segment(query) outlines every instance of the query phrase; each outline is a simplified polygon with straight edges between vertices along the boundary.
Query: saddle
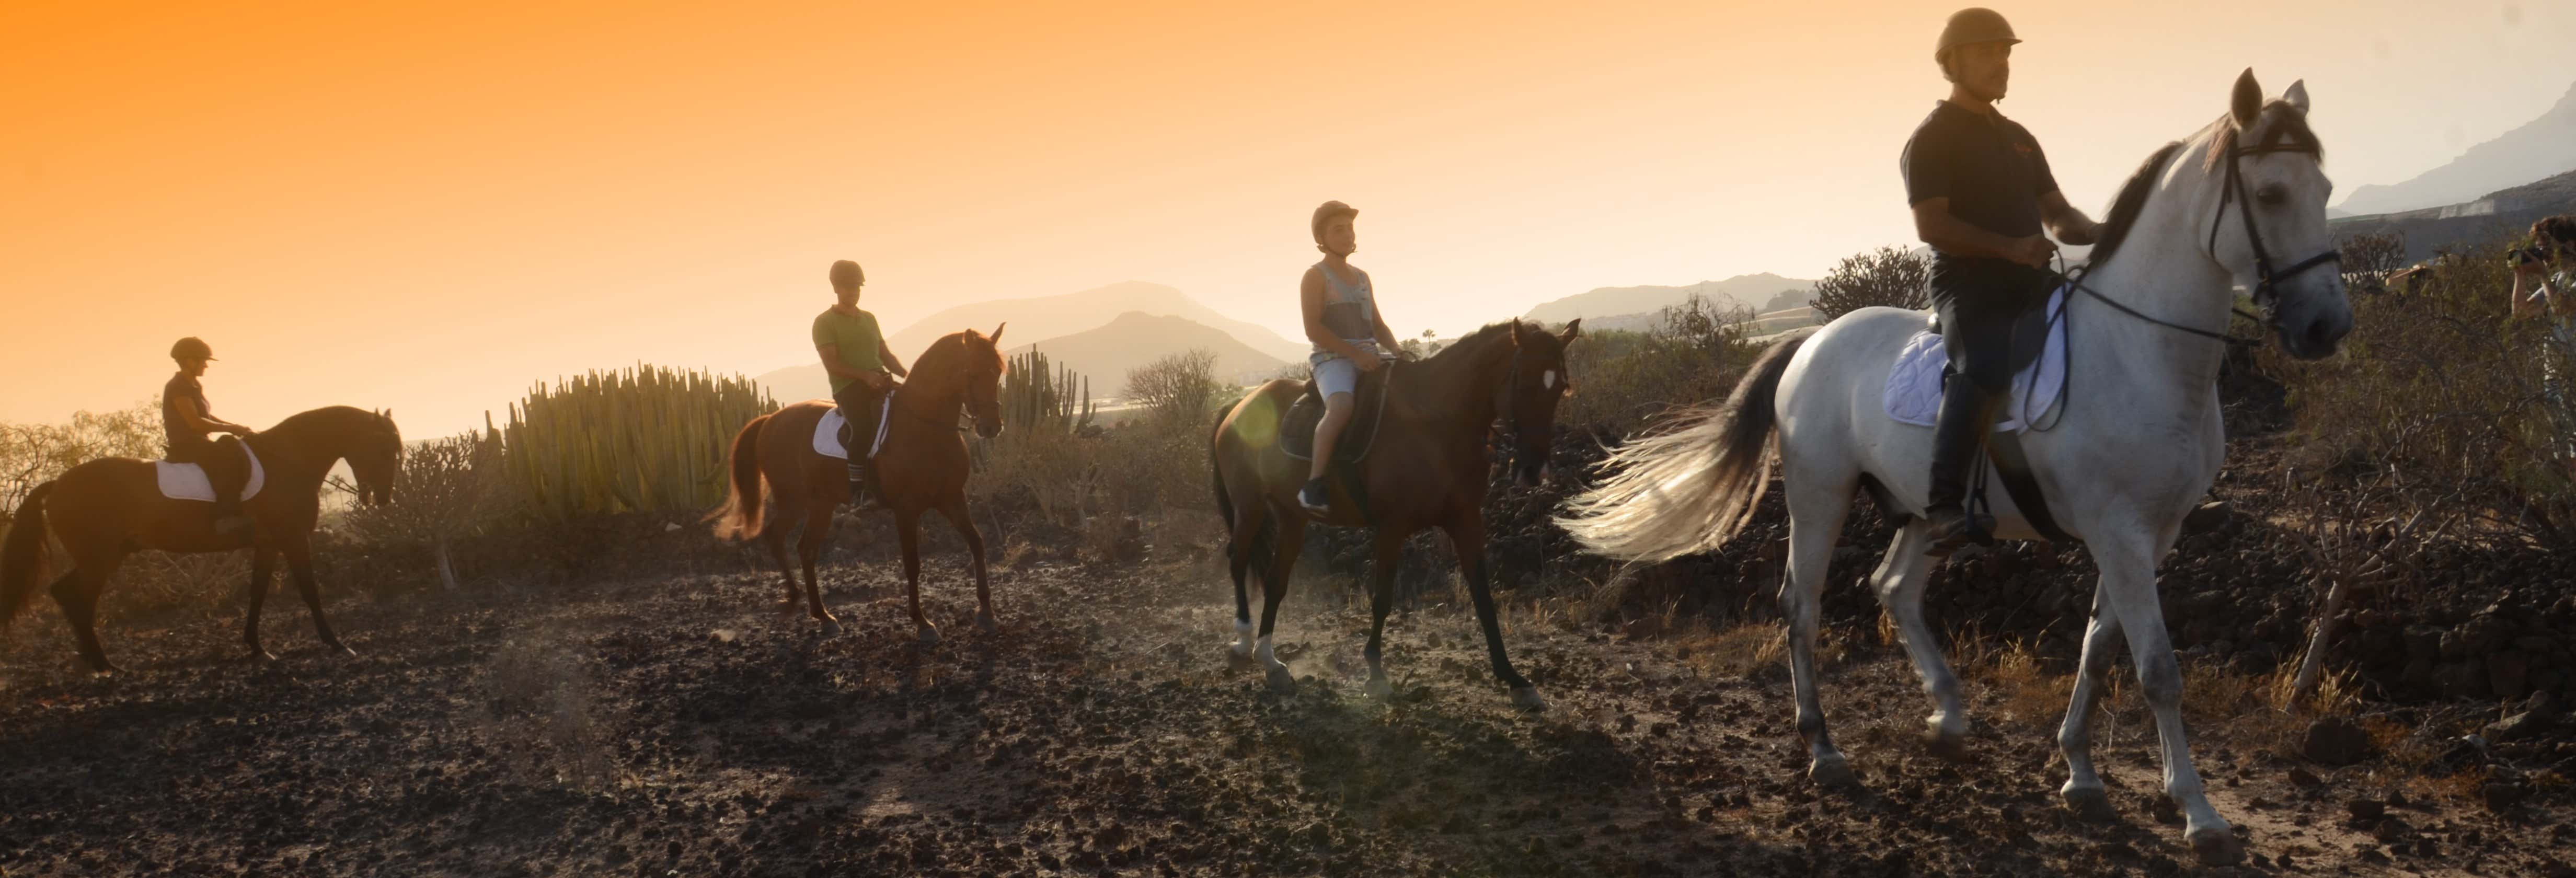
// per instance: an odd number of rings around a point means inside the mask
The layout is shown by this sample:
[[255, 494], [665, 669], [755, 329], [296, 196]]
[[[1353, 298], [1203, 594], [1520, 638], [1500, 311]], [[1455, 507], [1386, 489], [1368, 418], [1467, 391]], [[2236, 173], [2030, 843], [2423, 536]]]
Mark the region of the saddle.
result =
[[[1986, 494], [1989, 474], [1998, 479], [2031, 528], [2051, 543], [2066, 544], [2082, 542], [2064, 530], [2054, 519], [2034, 471], [2022, 449], [2018, 431], [1989, 431], [1984, 446], [1985, 453], [1973, 471], [1968, 509], [1982, 515], [1991, 506]], [[2063, 310], [2049, 308], [2044, 302], [2016, 317], [2011, 334], [2010, 373], [2017, 375], [2034, 363], [2045, 351], [2053, 315]], [[1941, 327], [1937, 312], [1927, 318], [1927, 331], [1939, 336]], [[1945, 367], [1944, 382], [1953, 374]], [[1990, 537], [1979, 542], [1992, 542]]]
[[[1388, 380], [1397, 364], [1391, 362], [1381, 369], [1360, 374], [1354, 393], [1354, 414], [1336, 440], [1333, 463], [1340, 465], [1357, 464], [1365, 459], [1381, 424]], [[1312, 461], [1314, 432], [1325, 412], [1325, 405], [1312, 378], [1305, 383], [1303, 392], [1282, 419], [1279, 436], [1282, 453], [1295, 460]]]
[[[2048, 306], [2048, 297], [2043, 297], [2015, 318], [2010, 338], [2009, 374], [2018, 374], [2037, 360], [2045, 348], [2051, 321], [2051, 310]], [[1936, 336], [1943, 335], [1943, 326], [1936, 310], [1927, 314], [1926, 331]]]
[[[847, 459], [846, 442], [852, 425], [840, 408], [835, 407], [818, 420], [811, 443], [812, 448], [818, 455], [838, 459]], [[882, 451], [890, 427], [892, 394], [887, 394], [879, 404], [879, 410], [874, 433], [865, 456], [870, 459]]]

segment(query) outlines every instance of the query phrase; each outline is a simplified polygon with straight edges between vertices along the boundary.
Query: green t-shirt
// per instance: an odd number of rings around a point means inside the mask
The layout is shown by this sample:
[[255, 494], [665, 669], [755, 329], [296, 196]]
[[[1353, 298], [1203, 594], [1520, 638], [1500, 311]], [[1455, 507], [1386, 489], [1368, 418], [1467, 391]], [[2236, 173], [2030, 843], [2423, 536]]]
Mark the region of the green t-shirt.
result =
[[[812, 332], [816, 347], [834, 346], [843, 365], [863, 371], [884, 371], [879, 345], [881, 334], [875, 316], [863, 310], [854, 316], [828, 309], [814, 320]], [[839, 374], [829, 374], [833, 393], [838, 394], [855, 380]]]

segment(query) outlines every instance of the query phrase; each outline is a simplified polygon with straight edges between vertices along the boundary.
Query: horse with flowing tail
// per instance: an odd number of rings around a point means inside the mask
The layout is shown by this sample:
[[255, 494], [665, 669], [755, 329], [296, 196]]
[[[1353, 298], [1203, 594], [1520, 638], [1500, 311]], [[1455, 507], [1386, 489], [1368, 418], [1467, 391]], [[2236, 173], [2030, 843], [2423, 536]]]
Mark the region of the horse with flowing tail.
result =
[[282, 556], [310, 612], [320, 641], [341, 653], [353, 654], [335, 635], [324, 616], [312, 567], [311, 537], [320, 517], [319, 493], [334, 465], [347, 460], [357, 480], [361, 504], [390, 503], [400, 468], [403, 441], [389, 413], [332, 406], [299, 414], [242, 440], [265, 474], [257, 494], [244, 500], [242, 510], [256, 525], [249, 533], [226, 536], [215, 531], [206, 500], [166, 497], [158, 463], [130, 458], [104, 458], [85, 462], [34, 488], [21, 504], [0, 552], [0, 627], [28, 608], [47, 566], [48, 534], [60, 542], [72, 566], [50, 585], [50, 593], [70, 624], [82, 656], [99, 675], [114, 673], [95, 632], [95, 610], [101, 594], [125, 559], [138, 548], [188, 554], [252, 550], [251, 579], [244, 634], [249, 653], [257, 659], [274, 659], [259, 641], [259, 617], [276, 559]]
[[[2244, 853], [2230, 826], [2210, 805], [2192, 763], [2180, 710], [2182, 679], [2160, 608], [2155, 570], [2221, 466], [2224, 438], [2216, 385], [2237, 285], [2265, 310], [2285, 352], [2304, 359], [2331, 355], [2353, 320], [2338, 272], [2312, 269], [2333, 261], [2320, 147], [2305, 121], [2310, 100], [2300, 83], [2267, 104], [2250, 70], [2236, 82], [2229, 113], [2185, 142], [2159, 150], [2118, 195], [2088, 271], [2066, 293], [2068, 380], [2083, 382], [2052, 429], [2024, 433], [2019, 440], [2061, 528], [2082, 541], [2101, 574], [2070, 705], [2057, 739], [2070, 771], [2061, 798], [2088, 819], [2107, 819], [2112, 808], [2089, 754], [2088, 722], [2124, 635], [2161, 742], [2164, 790], [2186, 817], [2185, 838], [2204, 863], [2233, 863]], [[1624, 446], [1604, 464], [1608, 479], [1574, 501], [1561, 525], [1594, 552], [1621, 559], [1658, 560], [1714, 549], [1738, 533], [1766, 486], [1768, 455], [1776, 448], [1790, 519], [1787, 574], [1779, 598], [1788, 626], [1798, 729], [1811, 751], [1811, 776], [1821, 784], [1849, 784], [1853, 774], [1827, 733], [1814, 658], [1820, 592], [1832, 550], [1856, 491], [1870, 490], [1883, 511], [1904, 524], [1870, 580], [1934, 702], [1927, 738], [1939, 750], [1956, 754], [1968, 730], [1959, 685], [1922, 613], [1933, 536], [1920, 515], [1927, 501], [1932, 431], [1888, 418], [1882, 399], [1896, 354], [1926, 323], [1921, 312], [1866, 307], [1767, 351], [1722, 405]], [[2010, 497], [1992, 500], [2000, 537], [2030, 539], [2038, 534]]]
[[[977, 434], [990, 439], [1004, 429], [997, 394], [1006, 365], [998, 345], [1005, 323], [988, 336], [970, 329], [939, 338], [913, 363], [909, 378], [893, 393], [877, 460], [884, 506], [894, 513], [902, 553], [909, 609], [923, 644], [937, 644], [940, 634], [920, 608], [919, 524], [924, 513], [935, 510], [956, 528], [969, 549], [979, 604], [976, 626], [987, 631], [998, 629], [989, 589], [984, 542], [969, 516], [965, 488], [970, 469], [968, 447], [958, 428], [961, 410], [972, 421]], [[780, 611], [793, 614], [800, 600], [799, 585], [785, 549], [788, 525], [767, 514], [763, 484], [772, 493], [779, 515], [801, 515], [802, 530], [797, 546], [803, 573], [803, 604], [826, 633], [838, 633], [839, 621], [821, 603], [816, 569], [833, 510], [849, 497], [846, 462], [816, 451], [816, 427], [834, 407], [827, 399], [794, 404], [750, 421], [730, 444], [730, 490], [725, 504], [707, 517], [720, 540], [761, 539], [779, 566], [786, 588]]]
[[[1489, 433], [1499, 418], [1514, 435], [1512, 470], [1520, 484], [1534, 487], [1545, 478], [1555, 411], [1569, 387], [1564, 351], [1580, 332], [1578, 319], [1557, 335], [1515, 321], [1485, 326], [1424, 361], [1391, 365], [1373, 445], [1347, 480], [1336, 479], [1331, 514], [1315, 519], [1326, 525], [1369, 527], [1373, 532], [1370, 635], [1365, 651], [1371, 696], [1387, 698], [1393, 691], [1382, 664], [1382, 636], [1403, 541], [1426, 527], [1445, 531], [1469, 587], [1497, 680], [1507, 686], [1516, 704], [1540, 710], [1546, 702], [1507, 659], [1489, 586], [1482, 507], [1488, 486]], [[1279, 444], [1283, 421], [1304, 390], [1299, 382], [1275, 380], [1256, 388], [1227, 411], [1212, 433], [1211, 452], [1217, 506], [1231, 528], [1227, 552], [1237, 600], [1235, 658], [1260, 662], [1273, 688], [1294, 688], [1294, 679], [1272, 651], [1275, 619], [1310, 516], [1295, 497], [1308, 473], [1308, 463], [1290, 457]], [[1245, 577], [1257, 569], [1265, 597], [1256, 642]]]

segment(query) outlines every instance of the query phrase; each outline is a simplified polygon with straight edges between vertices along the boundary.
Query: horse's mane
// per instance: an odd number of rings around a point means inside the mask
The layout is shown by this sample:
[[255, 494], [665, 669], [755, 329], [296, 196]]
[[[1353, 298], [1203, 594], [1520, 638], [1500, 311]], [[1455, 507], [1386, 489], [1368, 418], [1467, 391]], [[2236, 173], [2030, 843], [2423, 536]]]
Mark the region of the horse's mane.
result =
[[[949, 356], [962, 357], [971, 356], [976, 349], [968, 341], [990, 341], [979, 331], [972, 328], [943, 336], [936, 340], [914, 361], [913, 370], [917, 371], [934, 363], [934, 358], [939, 356], [947, 349], [954, 348], [958, 352]], [[999, 372], [1007, 369], [1007, 359], [996, 345], [988, 344], [995, 369]]]
[[320, 427], [341, 427], [349, 423], [382, 422], [389, 428], [391, 424], [374, 412], [350, 406], [329, 406], [303, 412], [286, 418], [270, 429], [295, 432]]
[[2177, 141], [2165, 145], [2149, 156], [2120, 190], [2102, 224], [2102, 230], [2088, 258], [2088, 264], [2095, 266], [2106, 264], [2129, 235], [2142, 213], [2149, 196], [2153, 193], [2156, 180], [2172, 157], [2181, 151], [2185, 143]]
[[1475, 355], [1460, 352], [1473, 349], [1479, 351], [1493, 344], [1509, 340], [1514, 326], [1514, 321], [1504, 321], [1485, 325], [1467, 334], [1428, 358], [1427, 363], [1440, 363], [1444, 361], [1462, 361], [1475, 359]]
[[[2097, 267], [2107, 264], [2134, 228], [2155, 188], [2155, 183], [2169, 163], [2189, 142], [2179, 141], [2166, 144], [2151, 154], [2122, 186], [2102, 224], [2102, 233], [2087, 258], [2088, 266]], [[2309, 150], [2322, 157], [2322, 146], [2306, 122], [2304, 113], [2284, 101], [2272, 100], [2257, 117], [2256, 128], [2265, 132], [2264, 146]], [[2193, 141], [2205, 137], [2210, 141], [2204, 156], [2204, 169], [2213, 169], [2233, 153], [2243, 134], [2231, 115], [2224, 114], [2217, 120], [2194, 134]]]

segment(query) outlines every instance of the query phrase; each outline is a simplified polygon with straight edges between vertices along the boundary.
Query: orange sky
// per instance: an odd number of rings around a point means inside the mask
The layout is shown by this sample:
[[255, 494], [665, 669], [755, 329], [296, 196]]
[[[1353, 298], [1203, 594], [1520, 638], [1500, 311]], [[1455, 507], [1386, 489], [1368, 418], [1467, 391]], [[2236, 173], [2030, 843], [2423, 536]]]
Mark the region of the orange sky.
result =
[[[1813, 278], [1841, 254], [1910, 238], [1894, 161], [1904, 137], [1945, 88], [1926, 56], [1949, 2], [1631, 3], [542, 4], [469, 3], [240, 6], [20, 2], [0, 22], [0, 375], [0, 421], [46, 421], [150, 398], [169, 371], [168, 342], [199, 333], [226, 358], [208, 380], [219, 414], [259, 426], [319, 404], [392, 406], [415, 437], [464, 429], [541, 378], [641, 361], [754, 373], [810, 359], [805, 325], [828, 300], [824, 266], [846, 256], [869, 266], [868, 304], [892, 330], [959, 301], [1062, 293], [1132, 278], [1174, 285], [1225, 312], [1293, 332], [1296, 274], [1316, 258], [1303, 224], [1313, 203], [1337, 197], [1362, 208], [1360, 255], [1398, 332], [1455, 331], [1595, 286], [1690, 282], [1764, 270]], [[2216, 116], [2236, 71], [2251, 64], [2273, 92], [2305, 76], [2339, 187], [2399, 181], [2540, 114], [2576, 79], [2576, 4], [2428, 4], [2379, 0], [2121, 2], [2001, 5], [2023, 34], [2007, 113], [2035, 129], [2073, 201], [2095, 210], [2141, 156]], [[1012, 339], [1039, 340], [1047, 327], [1013, 325]]]

